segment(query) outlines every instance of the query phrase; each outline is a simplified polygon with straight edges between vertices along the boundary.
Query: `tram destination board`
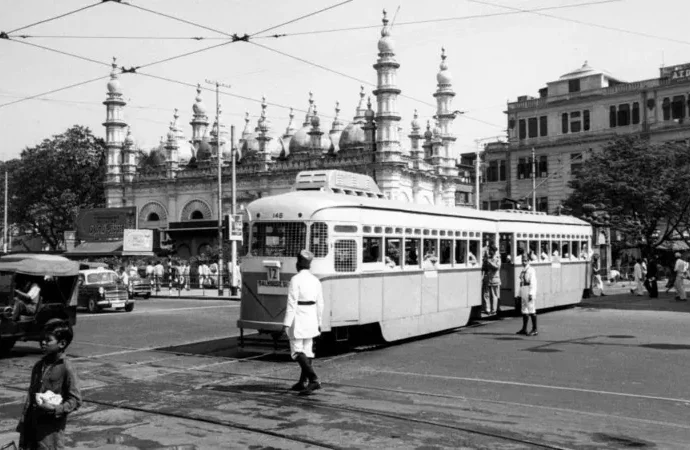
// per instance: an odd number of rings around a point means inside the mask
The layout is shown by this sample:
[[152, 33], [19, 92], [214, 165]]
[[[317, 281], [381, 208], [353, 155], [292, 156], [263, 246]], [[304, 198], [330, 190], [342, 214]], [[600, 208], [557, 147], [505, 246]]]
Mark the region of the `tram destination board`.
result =
[[287, 295], [288, 291], [289, 281], [275, 280], [257, 280], [257, 290], [259, 294], [274, 295]]

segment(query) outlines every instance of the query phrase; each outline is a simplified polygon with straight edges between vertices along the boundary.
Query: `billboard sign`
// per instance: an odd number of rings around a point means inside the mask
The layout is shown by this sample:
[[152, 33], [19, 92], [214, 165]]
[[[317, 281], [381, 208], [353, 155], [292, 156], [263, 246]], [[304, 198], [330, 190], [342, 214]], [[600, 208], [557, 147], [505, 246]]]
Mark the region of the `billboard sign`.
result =
[[84, 241], [115, 241], [124, 239], [124, 229], [136, 229], [137, 225], [136, 218], [136, 207], [131, 207], [109, 208], [97, 208], [80, 211], [77, 221], [77, 238]]
[[690, 80], [690, 63], [674, 66], [664, 67], [660, 69], [661, 74], [661, 78], [668, 78], [672, 83], [676, 82], [680, 82]]
[[150, 252], [153, 250], [154, 238], [154, 230], [148, 229], [124, 229], [123, 246], [123, 252]]

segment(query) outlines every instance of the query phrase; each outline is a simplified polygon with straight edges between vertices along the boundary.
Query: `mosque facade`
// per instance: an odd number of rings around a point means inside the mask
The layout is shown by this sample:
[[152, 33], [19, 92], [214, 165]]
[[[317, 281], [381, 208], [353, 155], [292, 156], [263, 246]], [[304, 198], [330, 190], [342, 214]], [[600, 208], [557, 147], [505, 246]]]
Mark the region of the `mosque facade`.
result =
[[[386, 198], [413, 203], [473, 207], [472, 168], [459, 165], [459, 155], [454, 146], [453, 122], [457, 113], [452, 105], [455, 95], [445, 53], [442, 49], [435, 94], [436, 106], [433, 126], [430, 120], [423, 126], [415, 110], [408, 136], [404, 136], [398, 102], [401, 91], [397, 84], [398, 63], [388, 21], [384, 10], [383, 25], [378, 43], [378, 59], [373, 66], [377, 74], [377, 85], [373, 92], [374, 104], [362, 86], [354, 118], [348, 123], [342, 120], [338, 103], [330, 127], [323, 124], [311, 93], [303, 122], [298, 123], [291, 109], [285, 129], [274, 127], [267, 117], [268, 102], [263, 98], [258, 122], [253, 128], [248, 113], [234, 153], [236, 160], [236, 199], [239, 210], [255, 199], [290, 191], [299, 172], [306, 170], [342, 170], [372, 176]], [[160, 163], [155, 169], [140, 167], [134, 141], [125, 121], [123, 93], [114, 62], [105, 103], [107, 112], [105, 123], [107, 154], [106, 202], [108, 208], [135, 206], [137, 211], [138, 228], [160, 229], [175, 240], [179, 256], [188, 257], [202, 253], [208, 246], [217, 244], [217, 229], [209, 225], [221, 215], [230, 214], [232, 201], [231, 184], [231, 145], [226, 126], [216, 120], [210, 127], [209, 114], [198, 86], [191, 123], [191, 138], [186, 138], [176, 109], [165, 140], [155, 151]], [[222, 208], [218, 210], [218, 157], [222, 172]]]

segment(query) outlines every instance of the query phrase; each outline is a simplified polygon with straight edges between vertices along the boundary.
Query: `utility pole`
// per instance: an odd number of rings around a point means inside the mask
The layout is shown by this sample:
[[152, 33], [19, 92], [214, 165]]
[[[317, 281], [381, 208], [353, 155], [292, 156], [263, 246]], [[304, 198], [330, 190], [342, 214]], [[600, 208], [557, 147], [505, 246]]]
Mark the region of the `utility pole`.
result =
[[8, 247], [8, 241], [7, 243], [8, 237], [8, 172], [5, 166], [5, 178], [4, 201], [4, 215], [3, 238], [3, 253], [7, 255]]
[[536, 164], [535, 149], [536, 148], [532, 147], [531, 154], [532, 162], [531, 160], [532, 184], [532, 211], [537, 212], [536, 197]]
[[222, 296], [224, 292], [223, 283], [223, 222], [222, 199], [222, 157], [220, 135], [220, 117], [219, 86], [228, 87], [231, 87], [218, 81], [213, 81], [206, 79], [206, 83], [216, 86], [216, 119], [217, 133], [216, 137], [217, 143], [217, 180], [218, 202], [218, 255], [219, 253], [218, 269], [220, 276], [218, 286], [218, 295]]
[[476, 142], [477, 147], [476, 151], [475, 166], [475, 198], [476, 210], [480, 210], [480, 153], [481, 141], [479, 138]]
[[[232, 192], [232, 201], [231, 205], [232, 223], [230, 224], [231, 230], [234, 225], [236, 212], [236, 152], [234, 135], [235, 133], [235, 129], [234, 125], [231, 125], [231, 164], [232, 170], [231, 174]], [[231, 291], [232, 295], [237, 295], [237, 288], [234, 287], [237, 281], [235, 277], [237, 261], [237, 242], [231, 235], [231, 247], [232, 269], [231, 276]]]

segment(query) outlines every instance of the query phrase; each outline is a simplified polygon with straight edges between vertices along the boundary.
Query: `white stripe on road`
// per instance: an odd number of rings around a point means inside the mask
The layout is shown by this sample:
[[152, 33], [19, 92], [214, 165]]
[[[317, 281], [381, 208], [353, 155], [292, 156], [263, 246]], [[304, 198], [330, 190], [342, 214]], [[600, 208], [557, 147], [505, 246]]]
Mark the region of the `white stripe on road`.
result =
[[422, 377], [451, 380], [476, 382], [480, 383], [499, 384], [548, 389], [570, 391], [598, 394], [616, 396], [665, 401], [690, 403], [690, 399], [664, 397], [616, 392], [595, 390], [571, 387], [536, 384], [508, 381], [492, 380], [463, 377], [447, 376], [429, 374], [381, 370], [367, 369], [366, 371], [396, 375]]
[[[233, 304], [231, 305], [221, 305], [209, 306], [193, 307], [177, 308], [167, 309], [139, 310], [135, 310], [131, 312], [122, 314], [124, 316], [135, 314], [150, 314], [163, 313], [184, 311], [193, 310], [198, 310], [220, 308], [238, 308], [241, 306], [238, 304]], [[78, 320], [93, 318], [110, 317], [116, 317], [121, 315], [119, 314], [115, 315], [107, 314], [93, 314], [89, 315], [79, 315]]]

